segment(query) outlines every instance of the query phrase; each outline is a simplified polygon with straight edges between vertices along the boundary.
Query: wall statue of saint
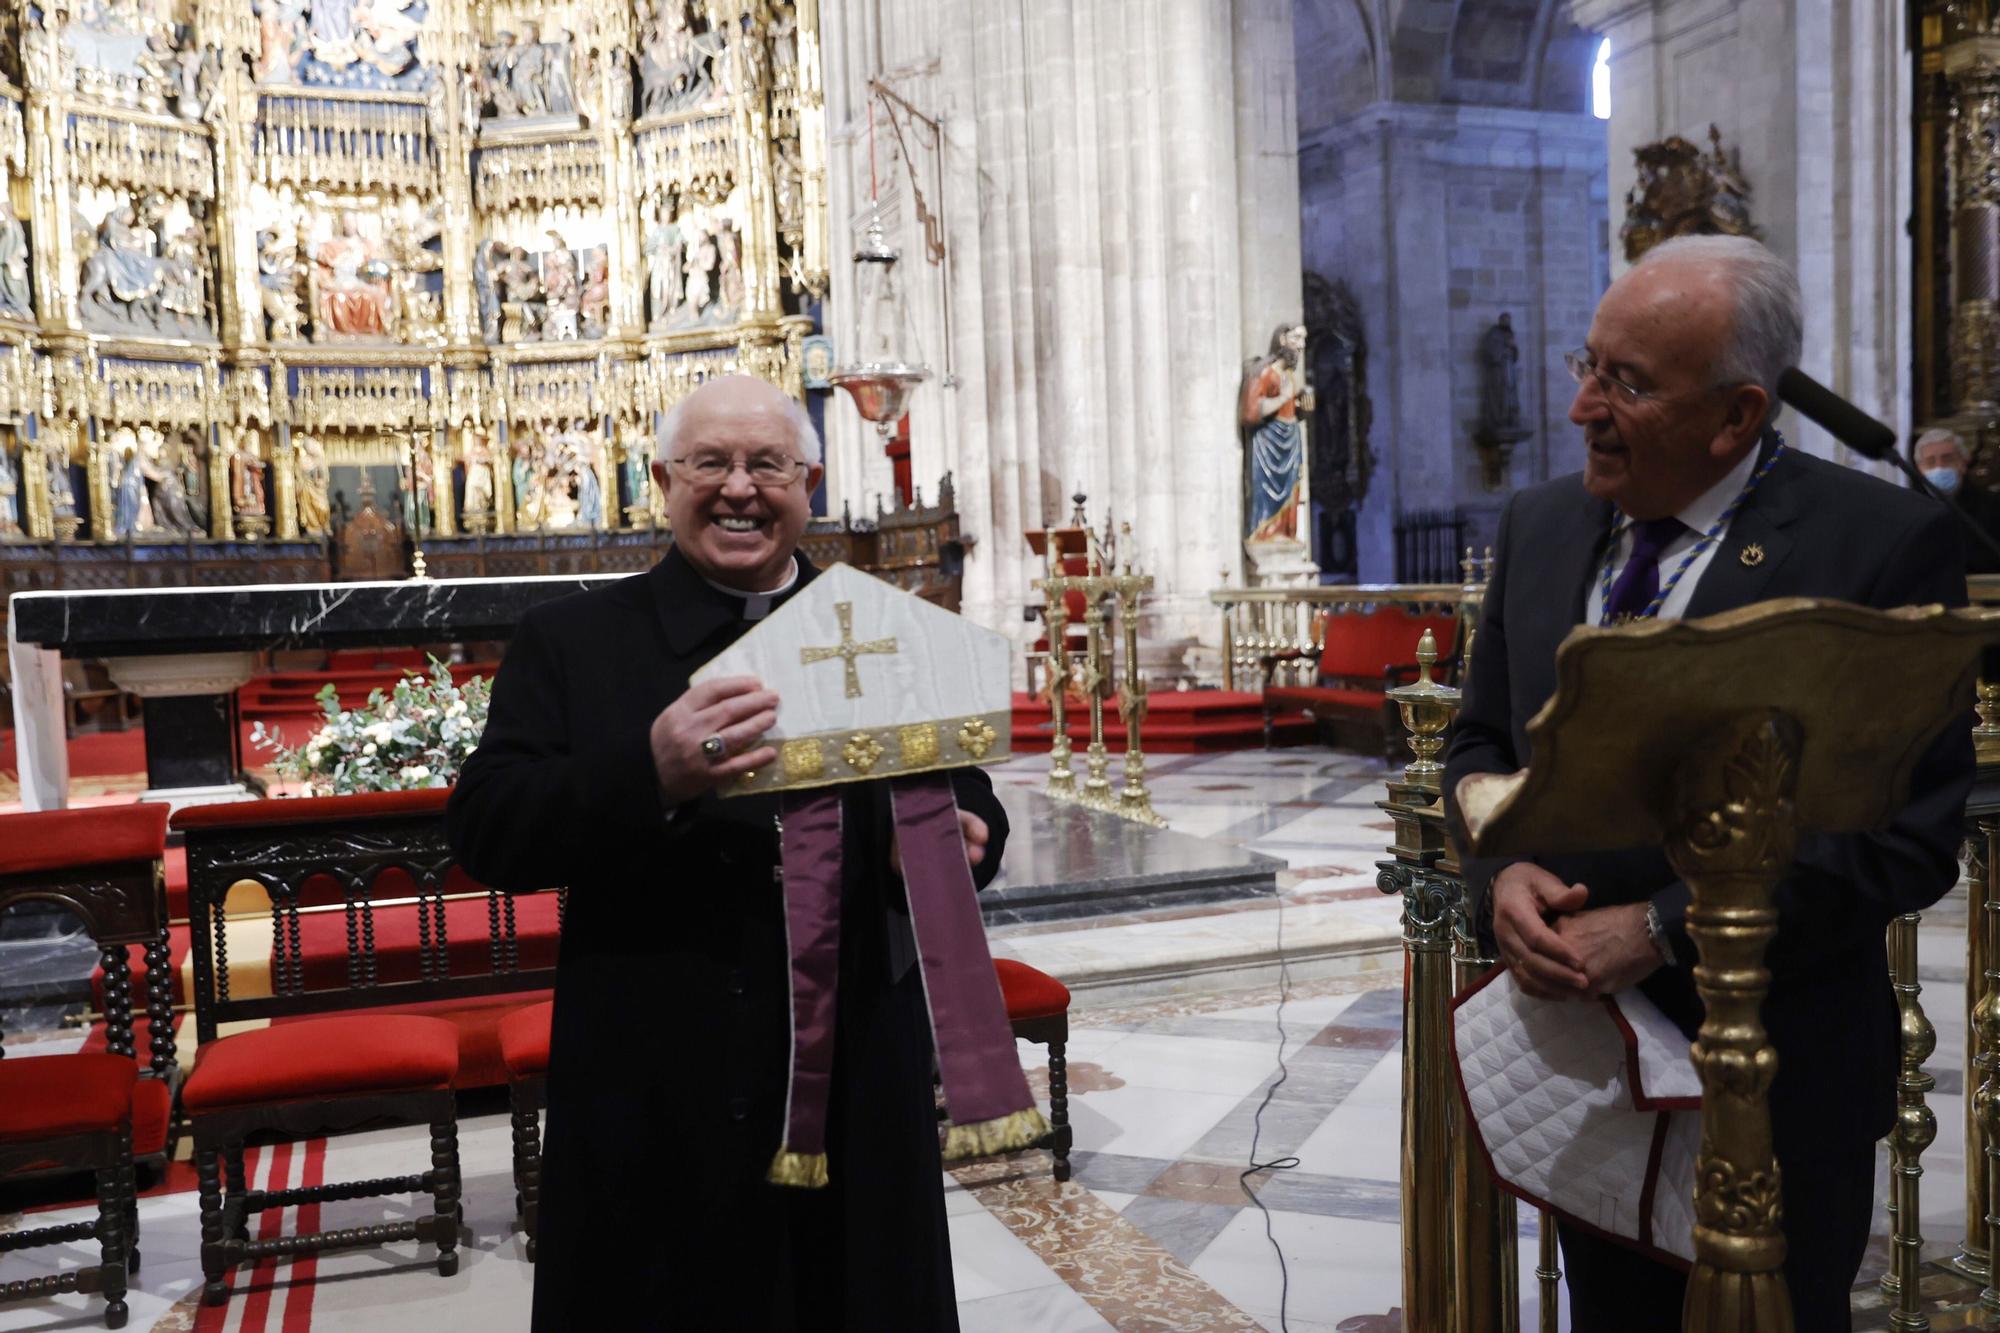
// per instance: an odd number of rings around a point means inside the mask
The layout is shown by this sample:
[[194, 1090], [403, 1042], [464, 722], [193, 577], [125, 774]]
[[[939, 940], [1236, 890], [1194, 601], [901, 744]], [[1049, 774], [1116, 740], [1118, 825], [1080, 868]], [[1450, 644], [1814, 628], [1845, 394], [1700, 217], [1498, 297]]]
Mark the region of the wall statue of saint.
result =
[[375, 243], [363, 236], [356, 216], [342, 213], [332, 235], [312, 246], [315, 342], [343, 338], [384, 338], [389, 336], [394, 323], [392, 279], [393, 266]]
[[1245, 541], [1256, 543], [1301, 539], [1299, 518], [1304, 451], [1300, 412], [1310, 412], [1314, 404], [1302, 370], [1306, 339], [1304, 325], [1280, 325], [1273, 333], [1268, 353], [1247, 363], [1239, 388], [1238, 419], [1245, 453]]

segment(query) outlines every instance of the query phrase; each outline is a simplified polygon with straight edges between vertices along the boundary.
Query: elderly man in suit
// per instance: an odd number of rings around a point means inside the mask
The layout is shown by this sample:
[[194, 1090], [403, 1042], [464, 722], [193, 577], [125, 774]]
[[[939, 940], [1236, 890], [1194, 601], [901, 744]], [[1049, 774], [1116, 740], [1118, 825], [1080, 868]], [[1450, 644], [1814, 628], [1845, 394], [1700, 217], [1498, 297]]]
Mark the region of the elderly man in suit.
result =
[[[451, 838], [468, 873], [501, 889], [570, 886], [555, 1002], [533, 1322], [534, 1329], [955, 1329], [956, 1323], [925, 997], [900, 880], [885, 783], [857, 783], [842, 789], [842, 913], [826, 1188], [789, 1189], [765, 1181], [784, 1126], [791, 1046], [788, 956], [774, 795], [717, 798], [718, 787], [777, 758], [761, 738], [776, 722], [778, 698], [753, 679], [718, 679], [689, 688], [689, 676], [817, 574], [798, 546], [820, 471], [818, 438], [800, 406], [764, 381], [735, 375], [706, 383], [666, 417], [654, 469], [676, 542], [652, 571], [533, 610], [519, 625], [494, 685], [488, 727], [449, 804]], [[951, 774], [975, 881], [983, 886], [997, 871], [1007, 823], [984, 772], [964, 768]]]
[[[1790, 269], [1754, 240], [1696, 236], [1664, 243], [1611, 286], [1569, 367], [1579, 386], [1570, 413], [1585, 442], [1584, 471], [1517, 493], [1501, 517], [1497, 573], [1487, 593], [1463, 710], [1447, 755], [1447, 794], [1469, 773], [1510, 771], [1533, 762], [1524, 728], [1555, 689], [1555, 649], [1573, 626], [1648, 617], [1702, 616], [1777, 596], [1831, 597], [1876, 607], [1965, 601], [1963, 562], [1954, 517], [1931, 499], [1786, 447], [1774, 425], [1776, 376], [1800, 358], [1800, 289]], [[1784, 1192], [1786, 1275], [1800, 1329], [1848, 1329], [1848, 1295], [1870, 1234], [1875, 1145], [1892, 1127], [1899, 1019], [1886, 974], [1885, 927], [1893, 916], [1929, 907], [1955, 883], [1962, 811], [1973, 773], [1969, 729], [1944, 734], [1918, 766], [1908, 804], [1889, 829], [1863, 836], [1805, 836], [1777, 892], [1780, 928], [1768, 958], [1773, 977], [1764, 1019], [1779, 1059], [1770, 1105]], [[1637, 986], [1692, 1037], [1702, 1016], [1691, 973], [1696, 955], [1682, 922], [1690, 894], [1657, 848], [1624, 853], [1469, 864], [1468, 875], [1483, 927], [1522, 990], [1545, 999], [1583, 999]], [[1565, 1223], [1561, 1233], [1577, 1330], [1677, 1329], [1685, 1275]]]

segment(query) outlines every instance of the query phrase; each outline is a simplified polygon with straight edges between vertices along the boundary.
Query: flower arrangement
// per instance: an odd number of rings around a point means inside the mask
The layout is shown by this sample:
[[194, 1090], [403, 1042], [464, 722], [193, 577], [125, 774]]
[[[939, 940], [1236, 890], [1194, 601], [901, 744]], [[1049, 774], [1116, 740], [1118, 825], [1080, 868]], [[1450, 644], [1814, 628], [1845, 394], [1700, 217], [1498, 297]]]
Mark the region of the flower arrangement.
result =
[[476, 676], [461, 686], [453, 681], [447, 664], [432, 656], [428, 676], [411, 669], [386, 697], [380, 688], [372, 690], [364, 707], [344, 711], [331, 682], [315, 695], [325, 719], [303, 746], [295, 749], [260, 722], [253, 725], [252, 743], [275, 754], [274, 768], [283, 779], [302, 783], [308, 796], [336, 795], [444, 787], [455, 781], [460, 768], [476, 747], [487, 719], [491, 682]]

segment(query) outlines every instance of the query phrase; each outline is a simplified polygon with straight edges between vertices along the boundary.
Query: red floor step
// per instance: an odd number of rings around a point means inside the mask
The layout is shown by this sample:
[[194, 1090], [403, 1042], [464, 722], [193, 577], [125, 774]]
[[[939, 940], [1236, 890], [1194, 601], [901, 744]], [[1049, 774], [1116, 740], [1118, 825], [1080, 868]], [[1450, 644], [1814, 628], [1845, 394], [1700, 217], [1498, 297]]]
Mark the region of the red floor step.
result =
[[[1157, 753], [1199, 753], [1261, 748], [1265, 742], [1261, 694], [1238, 691], [1201, 690], [1166, 692], [1150, 696], [1141, 734], [1144, 749]], [[1012, 745], [1017, 752], [1048, 752], [1053, 742], [1052, 713], [1045, 699], [1016, 692], [1012, 708]], [[1278, 745], [1312, 744], [1317, 738], [1317, 725], [1304, 717], [1277, 718], [1273, 728], [1273, 742]], [[1073, 699], [1065, 714], [1065, 729], [1074, 747], [1079, 749], [1091, 739], [1088, 712]], [[1121, 754], [1125, 747], [1125, 731], [1114, 700], [1106, 700], [1104, 721], [1106, 749]]]

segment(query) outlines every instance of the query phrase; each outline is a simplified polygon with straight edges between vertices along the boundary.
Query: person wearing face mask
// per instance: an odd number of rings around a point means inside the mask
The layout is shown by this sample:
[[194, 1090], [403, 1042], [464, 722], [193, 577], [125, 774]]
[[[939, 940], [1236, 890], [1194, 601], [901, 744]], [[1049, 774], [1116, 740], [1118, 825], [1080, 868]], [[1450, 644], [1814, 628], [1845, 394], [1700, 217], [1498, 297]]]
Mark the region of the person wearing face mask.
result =
[[[1972, 482], [1969, 476], [1969, 457], [1959, 434], [1949, 428], [1937, 427], [1924, 431], [1916, 440], [1913, 451], [1917, 467], [1927, 480], [1984, 531], [2000, 537], [2000, 497]], [[2000, 559], [1975, 540], [1966, 542], [1967, 573], [2000, 573]]]

